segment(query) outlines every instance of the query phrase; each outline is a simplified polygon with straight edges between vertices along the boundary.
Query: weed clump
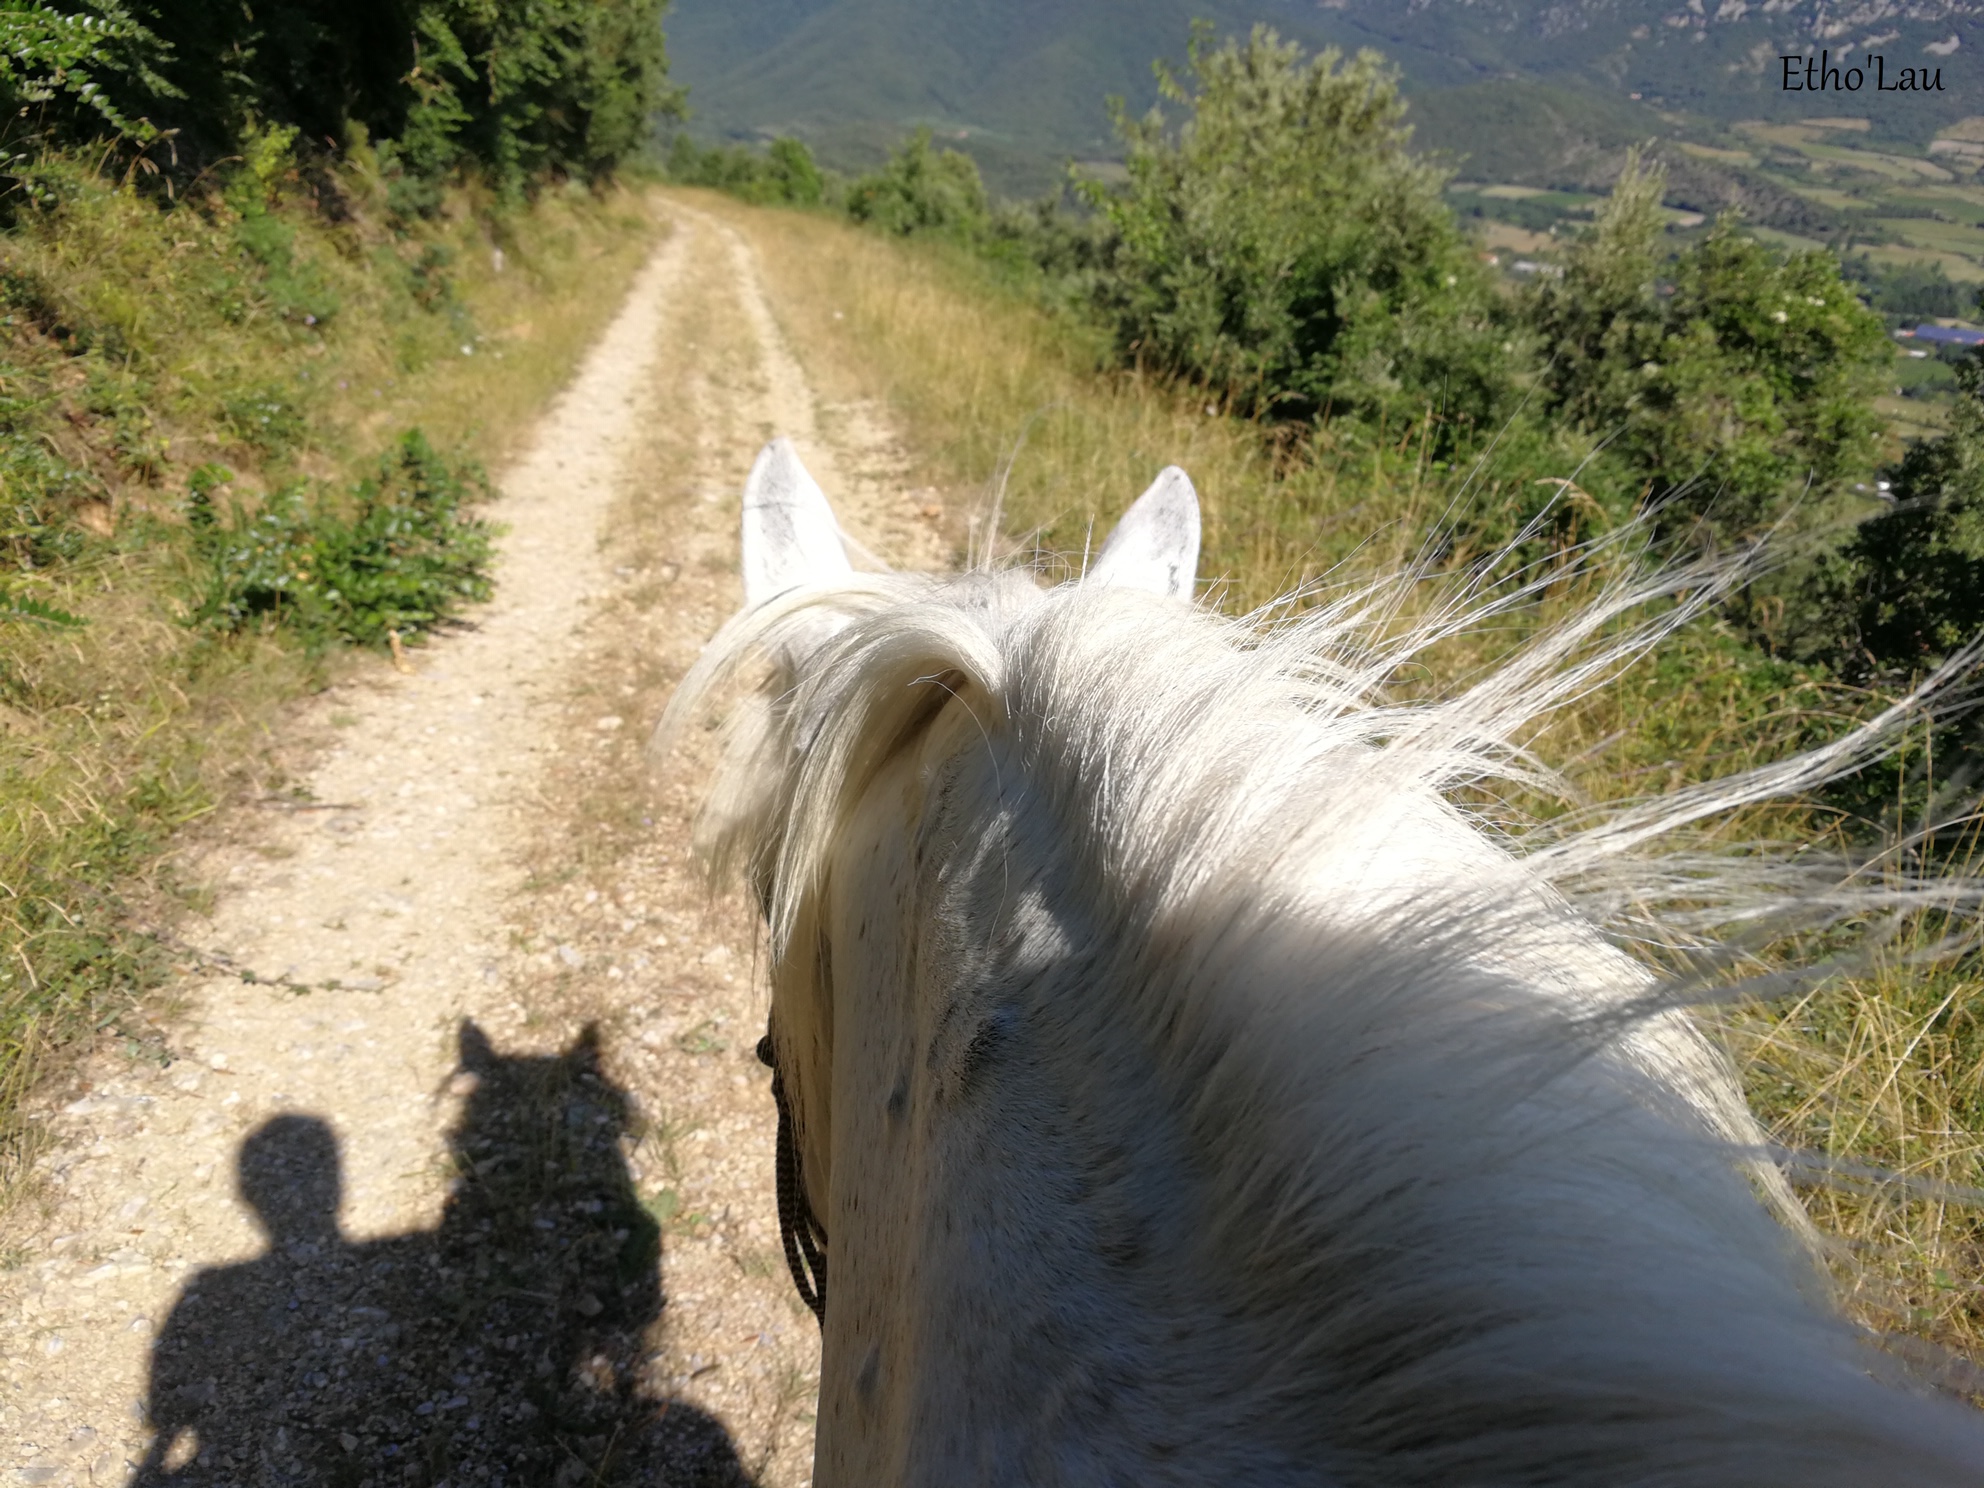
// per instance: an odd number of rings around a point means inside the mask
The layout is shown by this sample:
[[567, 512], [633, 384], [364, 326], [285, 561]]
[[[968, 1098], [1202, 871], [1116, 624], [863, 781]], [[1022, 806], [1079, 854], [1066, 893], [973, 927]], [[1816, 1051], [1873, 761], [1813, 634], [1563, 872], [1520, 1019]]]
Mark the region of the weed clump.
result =
[[373, 472], [340, 498], [304, 481], [279, 487], [252, 514], [237, 505], [224, 521], [214, 510], [212, 492], [232, 477], [215, 467], [204, 467], [192, 481], [188, 513], [205, 570], [205, 588], [191, 614], [192, 623], [220, 633], [237, 633], [259, 625], [285, 627], [316, 648], [339, 640], [365, 645], [429, 630], [458, 614], [463, 605], [489, 598], [494, 529], [468, 509], [490, 493], [486, 476], [475, 462], [441, 455], [418, 428], [406, 432]]

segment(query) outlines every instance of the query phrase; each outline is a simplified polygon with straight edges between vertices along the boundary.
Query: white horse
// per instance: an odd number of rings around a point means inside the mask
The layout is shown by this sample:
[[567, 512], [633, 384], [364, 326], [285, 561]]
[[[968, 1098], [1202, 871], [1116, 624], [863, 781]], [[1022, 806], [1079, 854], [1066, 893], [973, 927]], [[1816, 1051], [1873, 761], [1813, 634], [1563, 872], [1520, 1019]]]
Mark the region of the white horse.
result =
[[[742, 714], [705, 822], [714, 859], [748, 871], [770, 920], [773, 1044], [803, 1198], [830, 1256], [815, 1481], [824, 1488], [980, 1484], [1867, 1485], [1984, 1483], [1984, 1419], [1902, 1382], [1836, 1312], [1808, 1246], [1767, 1207], [1790, 1202], [1722, 1057], [1576, 902], [1631, 902], [1630, 847], [1707, 812], [1813, 783], [1881, 747], [1881, 725], [1812, 756], [1629, 811], [1523, 850], [1449, 801], [1455, 789], [1523, 768], [1513, 734], [1671, 629], [1688, 605], [1607, 643], [1645, 590], [1614, 594], [1449, 702], [1387, 706], [1376, 690], [1410, 651], [1479, 618], [1492, 600], [1442, 612], [1381, 644], [1383, 590], [1345, 600], [1265, 635], [1191, 606], [1199, 511], [1183, 472], [1167, 470], [1121, 522], [1082, 581], [1043, 591], [1028, 573], [977, 571], [946, 580], [851, 571], [828, 502], [781, 440], [759, 457], [743, 499], [747, 609], [719, 635], [671, 704], [663, 739], [752, 654], [771, 658], [771, 681]], [[1707, 895], [1697, 864], [1673, 892]]]

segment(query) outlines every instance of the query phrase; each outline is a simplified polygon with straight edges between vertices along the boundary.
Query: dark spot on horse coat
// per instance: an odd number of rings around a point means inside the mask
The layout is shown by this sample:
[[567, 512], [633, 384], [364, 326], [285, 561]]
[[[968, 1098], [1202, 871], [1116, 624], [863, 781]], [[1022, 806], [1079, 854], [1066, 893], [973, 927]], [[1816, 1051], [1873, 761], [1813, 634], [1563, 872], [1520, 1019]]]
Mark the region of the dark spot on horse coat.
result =
[[960, 1057], [955, 1071], [958, 1093], [963, 1095], [991, 1061], [997, 1058], [1017, 1027], [1020, 1015], [1016, 1007], [1004, 1006], [994, 1010], [983, 1018], [973, 1032]]
[[907, 1070], [899, 1073], [886, 1101], [886, 1111], [892, 1121], [900, 1121], [907, 1110], [909, 1077]]
[[856, 1374], [855, 1385], [858, 1396], [865, 1401], [872, 1399], [879, 1385], [880, 1352], [878, 1347], [870, 1346]]

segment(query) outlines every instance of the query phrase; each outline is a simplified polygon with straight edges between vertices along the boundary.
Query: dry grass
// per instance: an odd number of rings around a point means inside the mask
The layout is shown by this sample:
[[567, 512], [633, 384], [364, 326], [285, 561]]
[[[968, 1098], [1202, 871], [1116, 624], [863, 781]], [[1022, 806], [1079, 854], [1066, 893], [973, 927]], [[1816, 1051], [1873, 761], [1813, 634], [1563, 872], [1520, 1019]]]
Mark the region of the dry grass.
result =
[[[333, 313], [312, 326], [277, 310], [221, 206], [168, 212], [81, 173], [63, 212], [23, 223], [0, 240], [12, 313], [0, 327], [0, 392], [36, 405], [40, 439], [84, 478], [85, 507], [48, 513], [50, 531], [93, 531], [58, 561], [21, 559], [6, 586], [84, 617], [77, 632], [0, 623], [0, 1204], [27, 1153], [20, 1102], [80, 1039], [147, 1036], [141, 1000], [172, 962], [162, 930], [191, 888], [171, 881], [164, 852], [176, 833], [230, 797], [270, 793], [282, 783], [271, 730], [283, 706], [343, 664], [271, 636], [203, 637], [182, 623], [194, 575], [180, 515], [190, 469], [217, 460], [236, 472], [229, 491], [249, 505], [276, 483], [306, 475], [340, 483], [370, 465], [401, 428], [420, 425], [439, 443], [496, 464], [507, 456], [606, 319], [660, 230], [642, 197], [554, 193], [524, 213], [493, 219], [465, 192], [442, 219], [408, 236], [390, 230], [358, 180], [335, 215], [312, 210], [303, 190], [276, 211], [291, 233], [294, 262]], [[258, 398], [281, 405], [280, 438], [243, 423]]]
[[[1974, 1360], [1984, 1353], [1984, 1212], [1972, 1198], [1984, 1177], [1984, 1023], [1979, 1014], [1984, 986], [1972, 965], [1931, 971], [1890, 965], [1867, 977], [1814, 992], [1787, 1009], [1750, 1009], [1734, 1017], [1732, 1030], [1753, 1103], [1776, 1131], [1870, 1181], [1812, 1187], [1806, 1205], [1824, 1233], [1837, 1238], [1836, 1271], [1863, 1320], [1888, 1334], [1922, 1337]], [[1953, 1382], [1977, 1396], [1984, 1378], [1973, 1372]]]
[[[748, 224], [795, 346], [829, 402], [879, 400], [908, 437], [920, 481], [947, 493], [947, 509], [965, 513], [955, 536], [962, 549], [998, 502], [1003, 543], [1036, 551], [1048, 568], [1080, 565], [1083, 552], [1167, 463], [1187, 467], [1201, 494], [1207, 551], [1201, 569], [1226, 590], [1229, 604], [1249, 608], [1325, 571], [1370, 536], [1349, 487], [1361, 472], [1350, 458], [1335, 465], [1278, 461], [1255, 427], [1210, 413], [1201, 396], [1132, 376], [1101, 374], [1095, 348], [991, 281], [970, 261], [898, 245], [815, 215], [746, 208], [713, 193], [691, 193], [698, 207]], [[1388, 513], [1376, 538], [1378, 562], [1394, 560], [1414, 543], [1442, 483], [1417, 470], [1410, 450], [1396, 453], [1405, 477], [1389, 494], [1406, 496], [1408, 511]]]
[[[1219, 416], [1187, 392], [1101, 369], [1094, 347], [966, 260], [888, 241], [813, 216], [751, 208], [698, 192], [695, 204], [743, 227], [758, 250], [789, 336], [829, 401], [876, 400], [904, 433], [916, 480], [947, 492], [960, 550], [974, 544], [997, 495], [1003, 497], [1002, 530], [1040, 552], [1049, 571], [1074, 565], [1162, 464], [1183, 464], [1202, 493], [1207, 529], [1205, 572], [1227, 608], [1248, 609], [1324, 574], [1351, 580], [1392, 569], [1413, 555], [1453, 498], [1454, 477], [1425, 467], [1411, 448], [1281, 457], [1258, 428]], [[1785, 1142], [1843, 1160], [1950, 1185], [1984, 1186], [1984, 1024], [1973, 974], [1905, 968], [1900, 950], [1885, 971], [1833, 985], [1790, 1006], [1744, 1009], [1724, 1021], [1758, 1111]], [[1601, 802], [1651, 794], [1774, 758], [1863, 716], [1867, 702], [1760, 659], [1724, 627], [1704, 621], [1678, 634], [1661, 653], [1553, 720], [1535, 746], [1565, 769], [1576, 797]], [[1984, 1348], [1984, 1259], [1977, 1208], [1957, 1200], [1912, 1198], [1877, 1187], [1861, 1194], [1820, 1188], [1809, 1196], [1815, 1220], [1839, 1241], [1840, 1279], [1868, 1323], [1976, 1355]], [[1564, 583], [1504, 631], [1444, 649], [1401, 688], [1451, 686], [1586, 597], [1602, 574]], [[1721, 829], [1724, 839], [1810, 840], [1831, 830], [1826, 813], [1799, 805], [1751, 813]]]

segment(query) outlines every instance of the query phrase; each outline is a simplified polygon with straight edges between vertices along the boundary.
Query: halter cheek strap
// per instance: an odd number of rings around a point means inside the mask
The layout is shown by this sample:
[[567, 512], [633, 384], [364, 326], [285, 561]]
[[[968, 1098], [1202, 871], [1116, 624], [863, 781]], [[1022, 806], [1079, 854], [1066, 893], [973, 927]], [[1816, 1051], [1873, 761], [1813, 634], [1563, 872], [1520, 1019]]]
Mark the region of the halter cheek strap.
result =
[[777, 1062], [773, 1038], [769, 1030], [756, 1046], [757, 1058], [772, 1071], [771, 1091], [777, 1111], [775, 1179], [782, 1247], [798, 1295], [823, 1326], [827, 1276], [827, 1235], [811, 1208], [800, 1169], [793, 1119]]

